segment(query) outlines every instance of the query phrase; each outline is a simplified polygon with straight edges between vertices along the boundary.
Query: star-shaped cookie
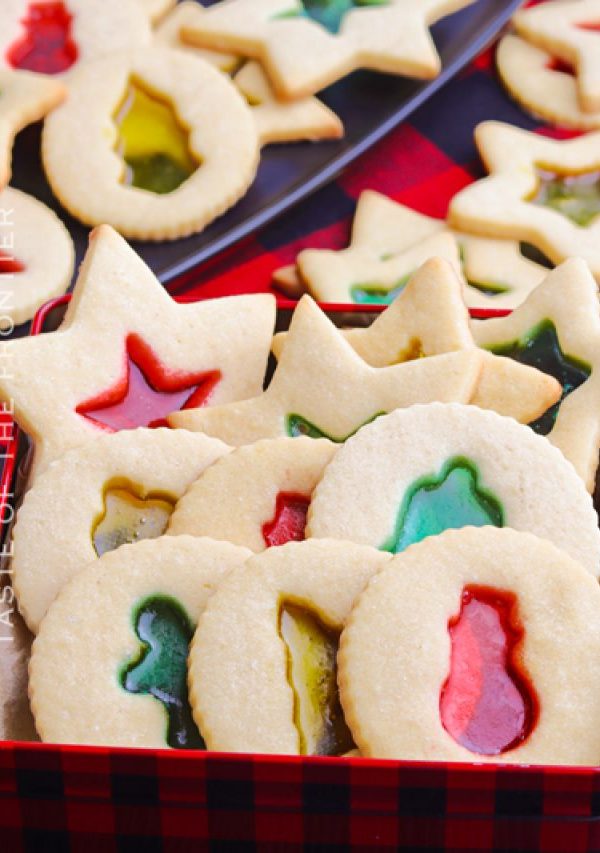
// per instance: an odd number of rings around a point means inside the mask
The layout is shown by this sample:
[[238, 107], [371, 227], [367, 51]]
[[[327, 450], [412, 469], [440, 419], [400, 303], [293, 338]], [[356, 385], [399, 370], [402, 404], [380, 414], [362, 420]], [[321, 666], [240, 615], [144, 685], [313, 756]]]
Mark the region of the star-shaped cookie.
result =
[[16, 421], [34, 440], [36, 448], [36, 474], [66, 450], [113, 430], [159, 424], [170, 409], [207, 402], [218, 404], [255, 395], [261, 392], [274, 321], [274, 299], [267, 295], [253, 295], [178, 305], [173, 301], [129, 245], [107, 225], [92, 231], [90, 243], [64, 323], [57, 332], [6, 342], [5, 357], [10, 360], [11, 372], [3, 371], [0, 380], [0, 398], [13, 404]]
[[196, 22], [185, 24], [183, 38], [202, 47], [221, 49], [260, 59], [280, 97], [294, 99], [314, 93], [359, 67], [420, 78], [435, 78], [441, 69], [441, 62], [429, 33], [429, 26], [439, 19], [468, 5], [472, 0], [377, 0], [353, 0], [344, 4], [309, 0], [227, 0], [197, 15]]
[[562, 2], [545, 3], [517, 12], [513, 19], [517, 32], [529, 41], [547, 50], [552, 54], [573, 65], [577, 71], [577, 81], [580, 104], [583, 111], [592, 112], [600, 110], [600, 35], [598, 23], [600, 19], [600, 0], [562, 0]]
[[[439, 258], [432, 258], [417, 271], [397, 298], [369, 327], [346, 330], [343, 334], [358, 354], [372, 367], [383, 367], [419, 358], [472, 348], [476, 345], [470, 328], [469, 317], [463, 300], [461, 283], [451, 265]], [[532, 422], [560, 399], [562, 387], [557, 380], [539, 370], [490, 353], [485, 353], [480, 378], [470, 402], [482, 408], [490, 409], [524, 423]], [[280, 357], [286, 338], [286, 333], [280, 333], [274, 337], [272, 349], [276, 357]]]
[[546, 436], [572, 463], [585, 482], [589, 491], [593, 491], [600, 446], [600, 311], [597, 286], [585, 263], [579, 259], [571, 259], [549, 274], [546, 280], [510, 316], [473, 322], [473, 334], [478, 345], [547, 371], [556, 377], [563, 387], [562, 401], [531, 426]]
[[379, 369], [367, 365], [309, 296], [305, 296], [296, 308], [278, 367], [268, 388], [260, 397], [207, 410], [198, 409], [176, 412], [168, 418], [169, 425], [207, 433], [235, 446], [252, 443], [263, 438], [305, 435], [341, 442], [379, 414], [419, 402], [438, 400], [469, 402], [481, 372], [482, 354], [474, 348]]
[[18, 132], [26, 126], [41, 119], [54, 108], [63, 101], [67, 93], [65, 86], [59, 80], [23, 71], [8, 71], [0, 69], [0, 190], [9, 183], [11, 172], [11, 153], [14, 140]]
[[[304, 282], [315, 299], [324, 302], [391, 302], [408, 275], [429, 257], [437, 255], [451, 259], [446, 251], [439, 251], [442, 245], [448, 246], [449, 235], [453, 237], [452, 245], [458, 244], [464, 282], [464, 298], [469, 307], [514, 308], [544, 278], [547, 269], [522, 256], [517, 241], [488, 239], [450, 230], [444, 221], [423, 215], [376, 192], [364, 191], [359, 198], [353, 223], [350, 248], [338, 251], [306, 249], [298, 254], [296, 273], [292, 267], [285, 267], [275, 273], [274, 280], [289, 296], [298, 297]], [[365, 282], [370, 284], [372, 298], [364, 287]]]
[[262, 145], [278, 142], [340, 138], [344, 131], [341, 121], [331, 110], [315, 97], [308, 97], [292, 102], [278, 100], [267, 76], [257, 61], [246, 62], [238, 56], [195, 47], [182, 40], [181, 33], [187, 22], [196, 20], [204, 9], [192, 0], [184, 0], [172, 12], [159, 27], [156, 36], [157, 43], [189, 52], [205, 59], [223, 71], [233, 75], [233, 81], [249, 103], [258, 126], [259, 135]]
[[516, 239], [531, 243], [557, 264], [572, 256], [577, 256], [586, 260], [595, 276], [600, 277], [600, 131], [565, 141], [549, 139], [500, 122], [491, 121], [478, 125], [475, 134], [475, 141], [490, 176], [466, 187], [453, 198], [449, 211], [449, 222], [454, 226], [483, 235]]

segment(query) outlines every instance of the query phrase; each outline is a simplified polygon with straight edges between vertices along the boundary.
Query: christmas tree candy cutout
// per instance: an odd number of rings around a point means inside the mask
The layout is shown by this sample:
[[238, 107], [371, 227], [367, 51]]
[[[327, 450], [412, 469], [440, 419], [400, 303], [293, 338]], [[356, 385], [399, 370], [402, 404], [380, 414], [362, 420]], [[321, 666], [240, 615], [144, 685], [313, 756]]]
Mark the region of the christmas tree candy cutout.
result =
[[389, 0], [298, 0], [299, 8], [284, 12], [276, 16], [280, 18], [293, 18], [302, 17], [310, 19], [320, 24], [332, 34], [339, 33], [344, 18], [348, 12], [354, 9], [388, 5]]
[[26, 30], [9, 48], [6, 54], [6, 59], [13, 68], [46, 74], [57, 74], [68, 70], [78, 59], [78, 49], [72, 37], [71, 30], [73, 18], [64, 2], [33, 2], [28, 5], [26, 15], [20, 22]]
[[175, 505], [175, 499], [167, 495], [151, 493], [145, 497], [140, 496], [137, 490], [130, 486], [120, 485], [107, 488], [104, 494], [104, 510], [94, 527], [92, 534], [93, 545], [98, 556], [115, 549], [124, 544], [136, 543], [144, 539], [156, 538], [164, 534]]
[[286, 602], [280, 612], [280, 634], [285, 645], [287, 656], [288, 679], [294, 695], [294, 722], [299, 734], [301, 755], [340, 755], [354, 748], [352, 737], [346, 725], [340, 703], [337, 685], [337, 655], [339, 635], [324, 625], [314, 614], [303, 608]]
[[187, 662], [189, 647], [194, 629], [185, 611], [177, 601], [169, 597], [156, 595], [137, 604], [133, 614], [134, 629], [142, 644], [138, 655], [123, 668], [120, 680], [124, 689], [133, 694], [150, 695], [163, 704], [168, 720], [165, 740], [170, 747], [176, 749], [205, 749], [205, 744], [193, 720], [188, 697], [187, 680]]
[[407, 490], [402, 501], [394, 533], [380, 549], [394, 553], [402, 552], [411, 545], [433, 535], [438, 535], [445, 530], [471, 526], [493, 525], [501, 528], [505, 520], [501, 504], [493, 494], [479, 484], [479, 471], [472, 462], [462, 456], [447, 460], [438, 475], [427, 475], [416, 480]]
[[530, 734], [537, 720], [538, 704], [534, 688], [521, 669], [519, 653], [525, 631], [516, 619], [517, 602], [514, 594], [484, 587], [468, 586], [463, 590], [460, 613], [451, 619], [448, 626], [451, 642], [451, 658], [450, 673], [440, 693], [440, 715], [443, 726], [458, 744], [475, 753], [485, 755], [497, 755], [519, 746]]
[[529, 425], [537, 434], [548, 435], [554, 426], [561, 403], [566, 397], [587, 380], [591, 372], [591, 367], [583, 362], [564, 353], [561, 348], [556, 329], [552, 321], [545, 319], [529, 331], [519, 340], [489, 348], [496, 354], [511, 358], [523, 364], [534, 367], [554, 377], [563, 386], [563, 393], [560, 400], [546, 411], [540, 418]]

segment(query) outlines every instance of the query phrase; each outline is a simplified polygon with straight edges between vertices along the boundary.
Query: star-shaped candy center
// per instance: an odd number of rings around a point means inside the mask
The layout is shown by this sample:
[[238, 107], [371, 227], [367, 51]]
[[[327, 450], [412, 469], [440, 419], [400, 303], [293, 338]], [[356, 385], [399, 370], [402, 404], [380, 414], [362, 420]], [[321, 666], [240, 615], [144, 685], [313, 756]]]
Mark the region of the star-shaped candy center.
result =
[[590, 225], [600, 213], [600, 171], [592, 171], [579, 174], [571, 174], [549, 171], [538, 166], [536, 170], [538, 178], [538, 186], [535, 192], [528, 200], [535, 205], [548, 207], [562, 214], [577, 225], [584, 227]]
[[71, 34], [71, 27], [73, 18], [64, 2], [31, 2], [28, 7], [26, 16], [21, 21], [26, 31], [9, 47], [6, 56], [11, 67], [47, 74], [55, 74], [65, 71], [74, 64], [78, 56], [78, 50]]
[[379, 412], [370, 418], [350, 433], [343, 436], [334, 436], [326, 432], [300, 415], [296, 414], [289, 414], [286, 418], [286, 432], [288, 436], [293, 437], [305, 436], [317, 439], [322, 438], [326, 438], [335, 443], [343, 443], [365, 425], [370, 423], [386, 412]]
[[380, 548], [398, 554], [413, 544], [433, 535], [437, 535], [448, 529], [488, 525], [503, 526], [503, 512], [501, 504], [493, 494], [479, 484], [479, 471], [472, 462], [461, 457], [447, 460], [439, 475], [421, 477], [408, 488], [402, 501], [395, 530], [390, 540]]
[[387, 5], [390, 0], [299, 0], [299, 8], [281, 13], [278, 17], [283, 18], [289, 18], [302, 17], [314, 20], [333, 34], [337, 34], [347, 13], [353, 9]]
[[519, 362], [536, 368], [551, 375], [560, 382], [563, 388], [561, 399], [530, 425], [539, 434], [546, 435], [551, 431], [555, 423], [560, 405], [565, 398], [588, 379], [592, 367], [570, 355], [565, 355], [561, 348], [556, 329], [552, 321], [546, 319], [530, 330], [519, 340], [509, 343], [489, 347], [494, 353], [511, 358]]
[[187, 680], [187, 662], [189, 647], [193, 634], [193, 627], [181, 605], [175, 600], [165, 596], [154, 596], [139, 603], [133, 615], [135, 631], [142, 644], [138, 656], [126, 664], [121, 673], [121, 684], [129, 693], [151, 695], [163, 704], [168, 718], [168, 722], [165, 741], [174, 749], [205, 749], [205, 744], [193, 720], [188, 697]]
[[127, 339], [123, 376], [113, 387], [76, 406], [77, 413], [101, 427], [110, 431], [143, 427], [154, 427], [164, 425], [166, 414], [185, 408], [195, 408], [206, 403], [211, 393], [221, 378], [220, 372], [184, 373], [166, 368], [146, 343], [138, 335], [129, 335]]

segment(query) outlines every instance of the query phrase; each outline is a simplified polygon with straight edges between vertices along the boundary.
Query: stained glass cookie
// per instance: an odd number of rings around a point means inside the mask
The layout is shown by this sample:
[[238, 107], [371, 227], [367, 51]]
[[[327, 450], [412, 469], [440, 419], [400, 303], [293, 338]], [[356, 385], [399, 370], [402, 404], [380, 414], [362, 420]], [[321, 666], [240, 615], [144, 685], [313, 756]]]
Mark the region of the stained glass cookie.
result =
[[206, 470], [179, 501], [169, 522], [167, 533], [173, 535], [188, 534], [223, 539], [259, 552], [269, 547], [283, 545], [287, 541], [304, 539], [306, 514], [312, 493], [325, 468], [335, 453], [336, 446], [329, 441], [302, 437], [260, 441], [237, 449]]
[[309, 297], [305, 296], [296, 307], [288, 336], [275, 373], [267, 389], [261, 396], [230, 405], [212, 407], [212, 411], [198, 409], [176, 412], [167, 419], [171, 426], [204, 432], [235, 446], [250, 444], [264, 438], [308, 435], [312, 438], [324, 438], [340, 443], [366, 423], [395, 408], [438, 399], [468, 402], [472, 396], [482, 368], [482, 354], [475, 348], [383, 368], [372, 368], [361, 359], [327, 317]]
[[469, 4], [470, 0], [423, 0], [418, 4], [405, 0], [354, 0], [350, 2], [302, 0], [229, 0], [198, 14], [196, 21], [187, 23], [183, 31], [184, 38], [202, 47], [222, 49], [259, 59], [266, 69], [279, 95], [284, 98], [293, 99], [314, 93], [359, 67], [420, 78], [433, 78], [441, 71], [441, 62], [427, 28], [435, 21]]
[[68, 231], [56, 214], [35, 198], [9, 187], [0, 192], [0, 329], [10, 330], [16, 325], [30, 319], [42, 304], [66, 291], [71, 281], [75, 260], [74, 247]]
[[224, 298], [192, 304], [178, 304], [169, 296], [146, 265], [117, 233], [107, 226], [94, 230], [64, 322], [57, 332], [6, 342], [2, 352], [5, 365], [10, 358], [10, 370], [0, 371], [0, 398], [9, 403], [18, 423], [35, 441], [34, 474], [38, 474], [65, 451], [110, 432], [160, 424], [173, 408], [223, 402], [257, 395], [262, 388], [274, 322], [274, 298], [266, 294]]
[[0, 32], [0, 65], [9, 68], [27, 70], [50, 75], [63, 73], [90, 60], [115, 52], [127, 51], [150, 42], [151, 36], [148, 14], [139, 0], [2, 0], [2, 28]]
[[414, 543], [452, 528], [489, 525], [527, 531], [556, 543], [596, 577], [600, 576], [600, 531], [591, 498], [571, 464], [547, 440], [513, 420], [469, 405], [435, 403], [396, 411], [364, 427], [338, 451], [315, 490], [308, 514], [306, 533], [308, 537], [346, 539], [394, 553], [401, 552]]
[[355, 599], [373, 575], [391, 558], [371, 548], [343, 542], [304, 542], [271, 549], [251, 558], [243, 568], [230, 573], [201, 616], [190, 650], [189, 669], [190, 698], [193, 714], [209, 749], [261, 753], [341, 755], [354, 748], [339, 705], [336, 677], [337, 640]]
[[531, 764], [595, 765], [600, 755], [600, 733], [595, 722], [600, 712], [600, 592], [597, 582], [574, 560], [551, 543], [520, 531], [470, 528], [430, 538], [394, 558], [370, 583], [352, 611], [340, 643], [338, 680], [344, 713], [363, 756], [436, 761], [519, 762]]
[[65, 454], [37, 478], [23, 500], [13, 532], [12, 576], [20, 610], [32, 631], [36, 632], [46, 611], [62, 587], [86, 564], [122, 545], [160, 536], [165, 530], [177, 501], [206, 468], [228, 452], [228, 448], [217, 440], [181, 431], [163, 429], [153, 430], [139, 429], [101, 437], [94, 442]]
[[[250, 108], [230, 80], [205, 61], [180, 51], [155, 47], [111, 56], [81, 66], [69, 79], [69, 98], [44, 127], [42, 146], [44, 168], [55, 195], [67, 210], [87, 225], [109, 223], [127, 237], [150, 240], [172, 240], [199, 231], [243, 196], [254, 179], [259, 159], [259, 136]], [[90, 175], [94, 175], [94, 193], [89, 192]]]
[[489, 175], [462, 190], [452, 198], [449, 210], [449, 220], [452, 225], [477, 234], [521, 240], [532, 244], [557, 265], [572, 256], [581, 257], [587, 262], [596, 278], [600, 277], [600, 197], [598, 164], [600, 160], [600, 131], [573, 139], [555, 140], [495, 121], [479, 124], [475, 133], [475, 140]]
[[123, 547], [86, 566], [63, 590], [46, 615], [33, 646], [30, 668], [29, 694], [36, 725], [42, 740], [53, 742], [136, 747], [187, 749], [204, 747], [204, 741], [191, 717], [186, 680], [188, 647], [201, 612], [228, 572], [243, 565], [251, 552], [228, 543], [190, 537], [164, 537]]

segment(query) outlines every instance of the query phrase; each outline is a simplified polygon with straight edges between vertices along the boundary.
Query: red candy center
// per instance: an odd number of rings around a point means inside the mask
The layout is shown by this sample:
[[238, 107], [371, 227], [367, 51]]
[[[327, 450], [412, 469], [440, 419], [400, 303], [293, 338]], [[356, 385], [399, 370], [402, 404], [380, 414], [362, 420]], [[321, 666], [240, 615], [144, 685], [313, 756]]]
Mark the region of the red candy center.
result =
[[567, 74], [571, 76], [575, 76], [575, 68], [569, 63], [562, 60], [558, 58], [553, 57], [548, 60], [546, 64], [546, 68], [553, 71], [556, 71]]
[[451, 619], [448, 626], [451, 640], [451, 669], [440, 695], [440, 713], [443, 726], [457, 743], [474, 753], [485, 755], [497, 755], [518, 746], [527, 738], [534, 726], [537, 716], [537, 700], [532, 686], [520, 667], [518, 651], [525, 632], [515, 619], [516, 599], [513, 594], [483, 587], [469, 586], [463, 592], [460, 614]]
[[141, 427], [156, 427], [166, 425], [165, 418], [171, 412], [186, 408], [199, 407], [207, 402], [211, 393], [220, 380], [220, 371], [197, 373], [176, 372], [165, 367], [146, 343], [136, 335], [129, 335], [126, 342], [125, 364], [122, 378], [111, 388], [77, 406], [77, 413], [110, 432]]
[[78, 49], [71, 36], [71, 25], [73, 17], [63, 2], [55, 2], [37, 3], [33, 2], [29, 4], [26, 17], [20, 20], [26, 31], [9, 48], [6, 55], [8, 63], [13, 67], [48, 74], [60, 73], [71, 67], [78, 57]]
[[0, 275], [5, 275], [23, 272], [25, 269], [25, 265], [17, 259], [0, 251]]
[[600, 21], [592, 21], [588, 22], [582, 22], [576, 24], [576, 28], [581, 30], [593, 32], [600, 32]]
[[281, 492], [277, 495], [274, 519], [263, 525], [262, 532], [266, 547], [280, 546], [290, 541], [300, 541], [304, 540], [307, 513], [310, 499], [302, 495]]

